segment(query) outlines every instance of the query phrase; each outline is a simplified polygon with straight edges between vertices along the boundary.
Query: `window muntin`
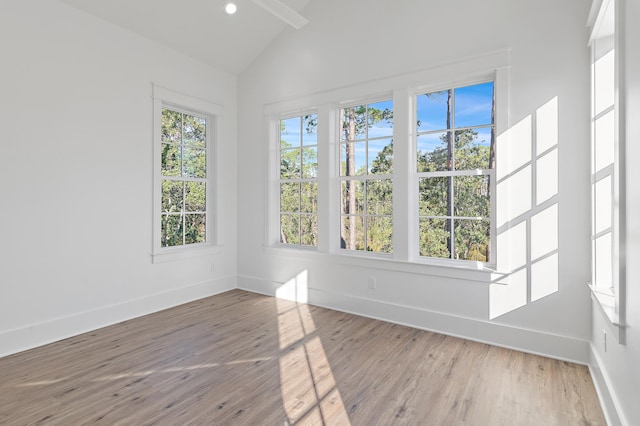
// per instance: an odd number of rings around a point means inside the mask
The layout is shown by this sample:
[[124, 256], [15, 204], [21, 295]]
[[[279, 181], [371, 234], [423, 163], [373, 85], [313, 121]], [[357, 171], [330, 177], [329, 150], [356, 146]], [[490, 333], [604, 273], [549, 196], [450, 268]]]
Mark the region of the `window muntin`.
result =
[[392, 253], [393, 249], [392, 245], [393, 153], [393, 102], [389, 100], [345, 107], [340, 110], [340, 191], [341, 196], [340, 219], [340, 245], [343, 250], [364, 251], [380, 253]]
[[176, 108], [163, 107], [161, 113], [161, 238], [160, 247], [171, 247], [191, 245], [206, 242], [207, 230], [207, 155], [209, 126], [207, 117], [196, 114], [184, 112]]
[[280, 243], [286, 244], [317, 247], [318, 233], [318, 188], [317, 175], [318, 163], [317, 114], [310, 114], [280, 120], [280, 147], [279, 151], [280, 173], [279, 183], [280, 195]]
[[494, 82], [484, 83], [419, 94], [416, 101], [416, 120], [417, 146], [416, 167], [418, 183], [419, 256], [425, 257], [472, 261], [487, 263], [492, 262], [491, 253], [492, 217], [491, 208], [492, 181], [495, 165], [495, 123]]

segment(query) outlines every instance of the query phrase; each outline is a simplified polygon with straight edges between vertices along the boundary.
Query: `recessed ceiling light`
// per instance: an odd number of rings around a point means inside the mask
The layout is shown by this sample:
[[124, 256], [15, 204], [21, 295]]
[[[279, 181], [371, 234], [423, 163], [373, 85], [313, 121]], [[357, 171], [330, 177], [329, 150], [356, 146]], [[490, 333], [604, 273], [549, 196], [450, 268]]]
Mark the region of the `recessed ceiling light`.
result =
[[230, 2], [225, 5], [225, 12], [230, 15], [235, 14], [237, 11], [237, 7], [235, 3], [231, 2]]

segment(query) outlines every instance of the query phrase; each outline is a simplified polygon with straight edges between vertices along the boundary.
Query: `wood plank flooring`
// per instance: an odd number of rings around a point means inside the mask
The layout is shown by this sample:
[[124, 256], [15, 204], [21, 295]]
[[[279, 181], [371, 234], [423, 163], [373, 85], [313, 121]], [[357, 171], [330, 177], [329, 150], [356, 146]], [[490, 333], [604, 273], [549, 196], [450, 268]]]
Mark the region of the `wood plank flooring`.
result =
[[602, 425], [606, 424], [586, 367], [311, 306], [235, 290], [0, 359], [0, 424], [7, 425], [347, 425]]

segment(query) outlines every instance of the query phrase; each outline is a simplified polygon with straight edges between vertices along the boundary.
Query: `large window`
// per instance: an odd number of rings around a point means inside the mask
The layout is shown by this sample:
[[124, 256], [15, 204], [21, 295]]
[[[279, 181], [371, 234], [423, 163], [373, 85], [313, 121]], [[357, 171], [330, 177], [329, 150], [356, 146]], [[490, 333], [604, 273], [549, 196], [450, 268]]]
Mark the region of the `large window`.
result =
[[591, 209], [592, 273], [592, 287], [596, 299], [613, 324], [618, 324], [624, 320], [624, 276], [620, 272], [624, 266], [620, 248], [622, 244], [620, 239], [624, 228], [624, 174], [623, 170], [624, 134], [620, 121], [623, 114], [623, 104], [619, 101], [620, 85], [617, 53], [618, 36], [616, 32], [616, 0], [606, 0], [601, 2], [593, 27], [590, 43], [592, 58], [591, 70], [592, 76], [591, 137], [591, 177], [592, 199]]
[[161, 159], [162, 188], [161, 201], [161, 247], [171, 247], [206, 242], [207, 210], [207, 138], [208, 126], [206, 117], [173, 109], [162, 108]]
[[[453, 275], [468, 268], [480, 277], [499, 266], [497, 261], [496, 196], [497, 134], [506, 130], [508, 56], [503, 52], [445, 67], [265, 105], [269, 136], [268, 223], [265, 235], [268, 248], [299, 250], [287, 254], [295, 256], [316, 256], [298, 249], [311, 246], [315, 252], [341, 256], [342, 261], [394, 269], [415, 268], [419, 270], [454, 266]], [[451, 73], [464, 68], [465, 76], [452, 80]]]
[[154, 263], [180, 259], [209, 252], [214, 249], [216, 242], [217, 215], [213, 214], [216, 204], [214, 153], [215, 149], [214, 142], [218, 129], [217, 124], [223, 112], [223, 107], [210, 102], [158, 86], [153, 85], [154, 110], [153, 119], [154, 186], [153, 207], [153, 242], [152, 259]]
[[367, 104], [352, 106], [341, 109], [340, 142], [341, 217], [340, 222], [341, 249], [351, 250], [392, 253], [392, 187], [393, 159], [393, 104], [390, 100]]
[[487, 262], [491, 262], [491, 181], [495, 164], [494, 97], [494, 82], [487, 83], [455, 88], [417, 95], [417, 118], [416, 122], [417, 144], [416, 166], [419, 192], [419, 254], [426, 257]]
[[318, 210], [318, 192], [317, 171], [318, 167], [317, 114], [311, 114], [280, 120], [280, 243], [307, 246], [317, 246], [318, 232], [317, 216]]

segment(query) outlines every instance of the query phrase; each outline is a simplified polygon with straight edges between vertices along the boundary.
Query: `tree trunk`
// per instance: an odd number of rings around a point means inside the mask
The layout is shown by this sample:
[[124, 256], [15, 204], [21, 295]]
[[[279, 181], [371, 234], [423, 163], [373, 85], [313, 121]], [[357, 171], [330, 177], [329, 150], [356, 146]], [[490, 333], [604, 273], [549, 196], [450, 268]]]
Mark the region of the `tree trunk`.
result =
[[[348, 202], [346, 212], [348, 214], [349, 226], [349, 234], [345, 241], [347, 250], [356, 250], [356, 239], [357, 217], [355, 216], [356, 210], [356, 181], [352, 179], [346, 180], [347, 188], [347, 196]], [[355, 138], [356, 127], [355, 122], [355, 113], [354, 108], [348, 108], [348, 125], [346, 139], [346, 176], [355, 176], [356, 172], [355, 165], [355, 146], [353, 142]]]

